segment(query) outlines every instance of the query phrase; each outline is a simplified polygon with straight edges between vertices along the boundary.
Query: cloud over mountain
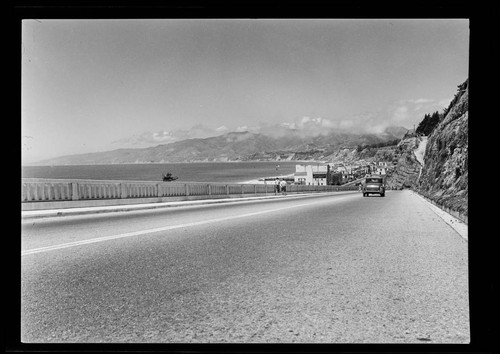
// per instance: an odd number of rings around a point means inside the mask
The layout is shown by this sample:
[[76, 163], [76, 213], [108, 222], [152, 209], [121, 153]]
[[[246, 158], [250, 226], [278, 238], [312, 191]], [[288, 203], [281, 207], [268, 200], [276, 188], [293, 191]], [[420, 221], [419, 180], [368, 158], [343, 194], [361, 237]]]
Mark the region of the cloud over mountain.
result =
[[[393, 102], [383, 107], [368, 112], [336, 119], [317, 116], [302, 115], [292, 120], [278, 123], [271, 123], [263, 121], [250, 125], [243, 125], [231, 127], [224, 125], [216, 127], [210, 127], [202, 124], [198, 124], [188, 129], [172, 130], [162, 130], [154, 132], [149, 131], [114, 141], [113, 146], [124, 148], [139, 148], [171, 143], [188, 139], [213, 137], [232, 132], [247, 132], [264, 135], [269, 137], [280, 138], [291, 135], [302, 138], [326, 136], [333, 132], [361, 134], [380, 134], [390, 127], [402, 127], [411, 128], [422, 119], [425, 114], [444, 109], [449, 103], [450, 99], [443, 99], [439, 100], [426, 98], [418, 98], [414, 99], [406, 99]], [[244, 139], [241, 135], [237, 139]]]
[[382, 132], [387, 128], [393, 126], [403, 126], [408, 128], [412, 128], [416, 124], [420, 122], [425, 114], [431, 113], [437, 111], [442, 111], [449, 103], [452, 99], [440, 99], [442, 100], [423, 98], [409, 99], [399, 100], [369, 112], [350, 117], [350, 128], [352, 132], [354, 130], [360, 133], [378, 133]]
[[113, 141], [112, 144], [118, 147], [124, 147], [139, 148], [162, 144], [166, 144], [188, 139], [199, 138], [204, 138], [216, 136], [224, 134], [228, 132], [228, 128], [224, 126], [219, 127], [214, 129], [201, 124], [197, 124], [189, 129], [185, 129], [169, 131], [165, 130], [154, 132], [149, 131], [134, 135], [121, 139]]

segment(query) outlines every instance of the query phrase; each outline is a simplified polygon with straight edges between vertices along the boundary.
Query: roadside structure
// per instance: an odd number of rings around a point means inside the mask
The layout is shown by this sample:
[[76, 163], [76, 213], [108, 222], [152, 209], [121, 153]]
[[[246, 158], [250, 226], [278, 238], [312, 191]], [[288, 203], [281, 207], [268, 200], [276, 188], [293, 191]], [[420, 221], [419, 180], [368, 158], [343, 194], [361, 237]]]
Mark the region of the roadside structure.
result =
[[328, 175], [330, 171], [330, 164], [303, 165], [299, 164], [301, 165], [296, 165], [296, 171], [294, 174], [294, 184], [313, 185], [328, 185]]
[[303, 185], [340, 185], [357, 180], [371, 174], [386, 175], [391, 166], [385, 161], [369, 162], [369, 163], [364, 161], [350, 164], [336, 163], [297, 164], [293, 179], [294, 184]]

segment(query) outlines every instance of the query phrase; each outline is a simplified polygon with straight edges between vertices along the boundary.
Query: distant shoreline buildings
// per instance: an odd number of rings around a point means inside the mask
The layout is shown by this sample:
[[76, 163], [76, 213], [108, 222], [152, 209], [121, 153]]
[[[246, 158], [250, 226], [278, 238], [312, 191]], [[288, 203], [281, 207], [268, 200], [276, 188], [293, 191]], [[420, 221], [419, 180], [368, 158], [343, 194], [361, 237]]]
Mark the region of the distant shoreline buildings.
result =
[[360, 162], [351, 164], [335, 163], [297, 164], [294, 176], [294, 183], [304, 185], [340, 185], [351, 182], [369, 175], [374, 174], [385, 176], [391, 167], [387, 161], [379, 161], [377, 162]]

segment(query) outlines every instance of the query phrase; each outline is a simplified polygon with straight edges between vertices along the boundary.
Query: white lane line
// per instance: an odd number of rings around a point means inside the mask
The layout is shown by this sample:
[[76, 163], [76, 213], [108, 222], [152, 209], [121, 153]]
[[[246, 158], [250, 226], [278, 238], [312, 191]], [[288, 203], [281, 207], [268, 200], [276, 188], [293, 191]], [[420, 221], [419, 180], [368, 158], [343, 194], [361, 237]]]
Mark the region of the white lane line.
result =
[[[22, 251], [21, 254], [23, 256], [46, 252], [89, 244], [103, 242], [111, 240], [130, 237], [159, 232], [172, 230], [176, 229], [202, 225], [217, 222], [225, 221], [259, 215], [279, 211], [295, 208], [308, 206], [317, 205], [318, 201], [317, 202], [298, 204], [280, 208], [267, 210], [231, 216], [201, 221], [163, 227], [120, 234], [72, 242], [50, 246], [43, 247]], [[347, 196], [334, 198], [334, 202], [354, 197], [352, 194]], [[328, 200], [328, 202], [332, 202], [332, 200]], [[326, 201], [320, 201], [323, 203]]]

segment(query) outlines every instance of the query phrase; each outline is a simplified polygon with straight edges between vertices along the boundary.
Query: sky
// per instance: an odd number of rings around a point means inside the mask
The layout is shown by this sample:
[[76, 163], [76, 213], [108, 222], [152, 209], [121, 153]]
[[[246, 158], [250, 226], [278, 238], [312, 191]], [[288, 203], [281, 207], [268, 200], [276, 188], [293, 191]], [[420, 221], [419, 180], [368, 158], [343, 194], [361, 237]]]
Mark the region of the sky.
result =
[[212, 136], [233, 131], [262, 132], [272, 130], [274, 125], [317, 132], [332, 129], [348, 129], [361, 132], [379, 132], [389, 125], [411, 128], [420, 122], [425, 114], [443, 110], [453, 98], [458, 86], [468, 78], [469, 52], [469, 21], [465, 19], [362, 19], [181, 19], [45, 20], [22, 20], [21, 163], [30, 163], [58, 156], [126, 148], [154, 146], [187, 138]]

